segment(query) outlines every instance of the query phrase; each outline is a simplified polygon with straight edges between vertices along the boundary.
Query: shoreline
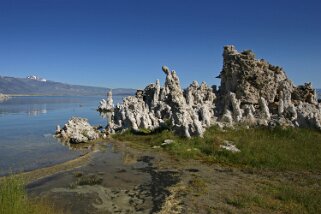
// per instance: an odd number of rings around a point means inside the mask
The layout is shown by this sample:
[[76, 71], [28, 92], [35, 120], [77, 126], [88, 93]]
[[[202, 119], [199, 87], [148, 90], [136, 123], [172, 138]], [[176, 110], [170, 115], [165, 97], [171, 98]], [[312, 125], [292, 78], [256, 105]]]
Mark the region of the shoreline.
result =
[[[98, 139], [93, 141], [86, 143], [75, 144], [71, 146], [70, 147], [77, 150], [82, 150], [82, 148], [87, 146], [92, 148], [85, 153], [80, 155], [79, 156], [69, 160], [59, 163], [53, 164], [53, 165], [40, 168], [36, 168], [29, 171], [21, 172], [11, 173], [1, 176], [0, 177], [0, 181], [5, 178], [12, 175], [21, 177], [26, 183], [27, 184], [42, 179], [46, 177], [52, 176], [55, 174], [64, 172], [84, 166], [90, 159], [95, 153], [103, 151], [99, 149], [100, 146], [111, 143], [112, 145], [115, 141], [105, 141], [102, 139]], [[101, 141], [103, 143], [98, 143]]]
[[6, 94], [7, 96], [12, 97], [95, 97], [104, 96], [102, 95], [54, 95], [38, 94], [29, 94], [31, 95], [27, 94]]
[[[71, 205], [64, 203], [72, 197], [86, 198], [91, 205], [91, 211], [113, 209], [110, 203], [116, 204], [121, 209], [125, 209], [118, 199], [127, 200], [132, 199], [136, 202], [135, 208], [139, 209], [139, 203], [144, 204], [146, 210], [151, 209], [157, 209], [161, 213], [166, 213], [170, 210], [177, 209], [181, 212], [194, 213], [205, 210], [199, 213], [215, 213], [215, 211], [230, 212], [268, 212], [272, 211], [291, 212], [295, 210], [308, 211], [319, 210], [315, 205], [319, 199], [318, 190], [315, 190], [315, 186], [320, 184], [321, 172], [315, 168], [311, 172], [303, 165], [299, 168], [293, 168], [288, 164], [286, 169], [264, 165], [260, 167], [243, 164], [239, 165], [232, 162], [212, 161], [208, 156], [201, 158], [200, 153], [203, 147], [198, 147], [197, 143], [178, 138], [165, 132], [160, 134], [148, 135], [129, 135], [113, 136], [109, 141], [112, 146], [89, 152], [82, 156], [66, 162], [52, 166], [18, 174], [28, 183], [37, 182], [28, 187], [28, 195], [37, 198], [41, 193], [65, 210]], [[224, 136], [236, 142], [242, 134], [241, 130], [230, 130], [229, 133], [211, 130], [213, 135], [219, 138]], [[284, 134], [294, 133], [302, 138], [307, 136], [303, 129], [295, 132], [289, 131], [279, 131], [278, 138], [287, 138]], [[257, 144], [261, 143], [259, 139], [270, 133], [263, 132], [256, 137], [246, 132], [243, 136], [253, 136], [246, 141], [254, 140]], [[156, 147], [165, 140], [163, 139], [173, 138], [175, 142], [171, 145]], [[230, 157], [244, 156], [246, 152], [246, 142], [242, 142], [244, 155], [221, 153], [221, 155], [226, 154]], [[81, 206], [83, 202], [77, 201], [72, 209], [77, 210], [77, 206]], [[315, 139], [314, 134], [320, 136], [315, 131], [309, 138]], [[139, 200], [143, 199], [151, 202], [145, 204]], [[272, 145], [272, 142], [264, 142], [265, 146]], [[200, 142], [200, 146], [208, 144], [209, 142]], [[302, 193], [305, 195], [300, 198], [295, 198]], [[162, 193], [162, 198], [157, 197], [158, 193]], [[103, 151], [97, 155], [93, 155], [97, 151]], [[262, 132], [258, 128], [255, 133]], [[272, 140], [276, 146], [280, 144]], [[155, 195], [149, 195], [150, 190]], [[102, 201], [97, 205], [96, 200]], [[252, 130], [244, 130], [249, 133]]]
[[[54, 95], [38, 94], [4, 94], [10, 97], [40, 97], [38, 96], [44, 97], [42, 96], [49, 97], [101, 97], [101, 96], [105, 97], [105, 95], [75, 95], [77, 94], [73, 95]], [[113, 96], [121, 96], [123, 97], [128, 96], [132, 96], [132, 94], [116, 94]]]
[[[87, 153], [78, 157], [61, 163], [55, 164], [51, 166], [42, 168], [38, 168], [30, 171], [25, 172], [15, 173], [12, 175], [21, 177], [26, 183], [27, 184], [44, 178], [59, 173], [74, 169], [82, 166], [85, 165], [96, 151], [91, 151]], [[0, 177], [0, 181], [9, 176], [11, 174]]]

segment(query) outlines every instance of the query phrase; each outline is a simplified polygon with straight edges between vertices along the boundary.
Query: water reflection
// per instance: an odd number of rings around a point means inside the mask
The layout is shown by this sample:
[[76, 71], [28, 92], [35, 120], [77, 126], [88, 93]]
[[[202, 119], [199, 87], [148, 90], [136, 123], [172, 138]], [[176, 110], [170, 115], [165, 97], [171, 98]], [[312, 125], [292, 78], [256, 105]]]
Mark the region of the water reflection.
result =
[[90, 142], [84, 143], [79, 143], [77, 144], [71, 143], [68, 141], [64, 141], [61, 139], [57, 139], [59, 142], [70, 150], [75, 151], [80, 151], [84, 152], [95, 151], [100, 150], [100, 147], [103, 145], [100, 143], [94, 143]]
[[88, 119], [91, 124], [106, 124], [106, 120], [101, 118], [96, 110], [99, 101], [102, 97], [46, 97], [42, 96], [36, 97], [19, 97], [13, 97], [0, 105], [0, 175], [6, 174], [11, 171], [15, 172], [21, 170], [31, 170], [40, 167], [44, 167], [72, 159], [91, 149], [96, 149], [89, 145], [71, 145], [67, 144], [63, 145], [59, 143], [56, 138], [52, 137], [58, 124], [63, 125], [73, 116], [83, 117]]
[[0, 103], [3, 103], [9, 100], [11, 97], [2, 97], [0, 93]]
[[[43, 96], [25, 97], [12, 97], [5, 102], [0, 103], [0, 176], [8, 173], [12, 170], [14, 172], [21, 169], [26, 170], [31, 170], [36, 168], [49, 166], [75, 158], [87, 151], [96, 149], [99, 143], [95, 145], [83, 144], [71, 145], [68, 143], [59, 143], [57, 139], [51, 136], [55, 133], [55, 128], [58, 124], [62, 126], [73, 116], [88, 118], [90, 124], [106, 126], [112, 115], [105, 114], [101, 117], [96, 110], [99, 102], [103, 97], [47, 97]], [[115, 102], [121, 102], [123, 96], [114, 96]]]
[[5, 102], [0, 103], [0, 114], [17, 114], [22, 113], [31, 116], [37, 116], [41, 114], [46, 114], [50, 111], [64, 108], [69, 111], [78, 108], [82, 108], [88, 106], [89, 102], [91, 106], [93, 102], [98, 102], [99, 98], [93, 97], [54, 97], [36, 96], [34, 97], [13, 97]]
[[131, 165], [137, 163], [137, 156], [134, 154], [127, 151], [128, 152], [124, 152], [122, 155], [122, 163], [125, 165]]
[[41, 114], [46, 114], [47, 112], [47, 105], [45, 104], [41, 106], [36, 106], [31, 108], [28, 112], [25, 112], [30, 116], [37, 116]]

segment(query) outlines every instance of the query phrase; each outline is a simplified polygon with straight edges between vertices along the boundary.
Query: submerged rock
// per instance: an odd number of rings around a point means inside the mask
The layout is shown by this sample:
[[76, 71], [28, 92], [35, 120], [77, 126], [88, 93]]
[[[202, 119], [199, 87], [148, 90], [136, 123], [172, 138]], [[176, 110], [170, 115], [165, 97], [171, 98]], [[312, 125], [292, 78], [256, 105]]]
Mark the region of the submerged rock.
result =
[[86, 142], [97, 139], [100, 137], [100, 132], [93, 127], [89, 124], [87, 119], [83, 118], [76, 117], [72, 117], [64, 126], [62, 129], [58, 124], [56, 132], [56, 136], [64, 141], [67, 141], [71, 143], [81, 143]]

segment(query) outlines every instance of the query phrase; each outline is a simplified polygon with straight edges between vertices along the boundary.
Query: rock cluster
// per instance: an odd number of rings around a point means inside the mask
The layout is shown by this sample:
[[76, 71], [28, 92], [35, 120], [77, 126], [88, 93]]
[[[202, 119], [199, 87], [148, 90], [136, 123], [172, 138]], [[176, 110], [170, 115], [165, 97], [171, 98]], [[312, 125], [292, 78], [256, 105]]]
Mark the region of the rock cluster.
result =
[[0, 102], [8, 100], [10, 97], [7, 95], [0, 93]]
[[221, 85], [217, 91], [216, 86], [210, 87], [204, 82], [199, 85], [195, 80], [185, 91], [181, 88], [179, 79], [175, 71], [171, 71], [164, 65], [162, 69], [166, 76], [165, 84], [162, 88], [158, 80], [153, 84], [148, 85], [144, 90], [138, 90], [135, 96], [126, 97], [121, 105], [116, 106], [109, 122], [109, 130], [113, 132], [130, 128], [134, 130], [146, 129], [153, 130], [170, 125], [177, 134], [188, 137], [193, 135], [202, 136], [206, 128], [214, 124], [223, 127], [228, 126], [232, 127], [236, 124], [241, 124], [249, 126], [286, 126], [315, 128], [321, 130], [321, 106], [317, 100], [316, 92], [309, 83], [297, 87], [289, 80], [281, 67], [271, 65], [266, 60], [256, 60], [253, 51], [244, 51], [240, 53], [232, 46], [225, 46], [223, 56], [224, 60], [222, 72], [217, 78], [221, 78]]
[[217, 125], [221, 127], [232, 127], [238, 124], [247, 126], [292, 127], [305, 127], [321, 130], [321, 105], [318, 101], [316, 92], [312, 87], [311, 83], [307, 83], [301, 86], [296, 86], [289, 80], [281, 67], [275, 66], [262, 59], [257, 61], [254, 53], [248, 50], [240, 53], [232, 46], [225, 46], [223, 54], [224, 61], [222, 71], [218, 77], [221, 81], [221, 85], [217, 91], [215, 86], [210, 87], [204, 81], [200, 84], [195, 81], [183, 91], [181, 87], [179, 78], [175, 71], [171, 71], [164, 65], [162, 69], [166, 76], [165, 85], [161, 86], [159, 80], [149, 85], [143, 90], [137, 90], [136, 95], [124, 98], [122, 104], [113, 105], [112, 92], [108, 91], [107, 100], [101, 100], [98, 110], [108, 118], [108, 125], [104, 133], [98, 131], [89, 125], [87, 120], [80, 118], [73, 118], [61, 129], [57, 129], [57, 137], [76, 143], [97, 139], [102, 134], [130, 129], [141, 131], [160, 129], [164, 127], [171, 128], [179, 135], [187, 137], [194, 136], [203, 136], [205, 129], [212, 125]]
[[134, 130], [145, 129], [153, 130], [169, 124], [175, 132], [181, 135], [189, 137], [192, 135], [202, 136], [206, 127], [209, 127], [214, 119], [214, 102], [216, 97], [212, 88], [208, 86], [203, 82], [200, 86], [195, 80], [186, 90], [182, 90], [179, 79], [175, 71], [170, 71], [165, 65], [161, 68], [166, 75], [166, 79], [164, 87], [160, 87], [160, 83], [157, 79], [156, 83], [148, 85], [144, 90], [139, 90], [136, 92], [136, 96], [130, 96], [125, 98], [122, 105], [117, 105], [114, 109], [113, 120], [109, 123], [113, 130], [120, 130], [130, 128]]
[[87, 119], [76, 117], [72, 117], [64, 126], [62, 129], [58, 124], [56, 131], [56, 136], [64, 141], [72, 143], [81, 143], [91, 141], [99, 138], [100, 136], [100, 132], [89, 124]]
[[114, 106], [113, 101], [112, 94], [112, 90], [110, 90], [107, 94], [107, 100], [103, 99], [101, 100], [99, 105], [98, 107], [98, 111], [102, 112], [106, 112], [113, 111]]
[[218, 93], [217, 108], [218, 114], [220, 119], [228, 118], [227, 122], [232, 125], [236, 123], [243, 123], [251, 125], [255, 125], [274, 126], [278, 125], [283, 126], [290, 126], [314, 128], [321, 130], [321, 107], [317, 100], [316, 92], [312, 87], [311, 83], [306, 83], [305, 85], [296, 87], [287, 77], [285, 73], [281, 67], [271, 65], [266, 60], [256, 60], [253, 51], [244, 51], [240, 53], [232, 46], [226, 46], [223, 53], [224, 61], [223, 69], [219, 76], [221, 79], [221, 86]]

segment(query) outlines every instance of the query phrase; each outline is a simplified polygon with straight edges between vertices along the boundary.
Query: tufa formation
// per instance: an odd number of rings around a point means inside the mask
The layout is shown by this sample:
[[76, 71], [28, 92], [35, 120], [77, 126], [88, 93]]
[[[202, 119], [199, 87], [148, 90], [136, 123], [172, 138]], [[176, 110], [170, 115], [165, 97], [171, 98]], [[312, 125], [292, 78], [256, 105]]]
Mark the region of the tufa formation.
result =
[[107, 100], [103, 99], [101, 100], [97, 110], [100, 112], [109, 112], [113, 111], [114, 106], [113, 101], [112, 94], [112, 90], [108, 90], [110, 91], [107, 94]]
[[3, 102], [11, 98], [7, 95], [0, 93], [0, 102]]
[[59, 125], [57, 126], [55, 136], [60, 139], [64, 142], [76, 144], [78, 143], [82, 143], [90, 141], [95, 140], [103, 136], [103, 133], [98, 130], [97, 128], [93, 127], [89, 124], [87, 119], [83, 118], [76, 117], [72, 117], [64, 126], [62, 129]]
[[303, 127], [321, 130], [321, 106], [318, 102], [316, 92], [310, 83], [297, 87], [289, 80], [281, 67], [272, 65], [263, 59], [259, 60], [255, 59], [255, 54], [250, 50], [239, 53], [233, 46], [225, 46], [223, 54], [223, 69], [218, 77], [221, 81], [221, 85], [217, 91], [216, 86], [210, 87], [203, 81], [200, 85], [196, 80], [185, 90], [181, 89], [179, 78], [175, 71], [171, 71], [164, 65], [162, 69], [166, 76], [165, 84], [162, 88], [158, 80], [153, 84], [148, 85], [144, 90], [138, 90], [135, 96], [126, 97], [121, 105], [116, 106], [108, 126], [111, 132], [124, 130], [130, 128], [134, 130], [145, 129], [154, 130], [169, 124], [177, 134], [185, 137], [196, 136], [202, 136], [207, 127], [214, 125], [222, 127], [232, 127], [238, 124], [249, 126], [262, 126]]
[[[169, 127], [178, 135], [187, 137], [196, 136], [202, 137], [206, 129], [212, 125], [216, 125], [222, 128], [238, 125], [249, 127], [263, 126], [272, 127], [303, 127], [321, 130], [321, 104], [318, 102], [316, 92], [312, 87], [311, 83], [307, 83], [302, 86], [296, 86], [289, 80], [281, 67], [275, 66], [262, 59], [258, 60], [253, 52], [249, 50], [240, 53], [232, 46], [225, 46], [223, 54], [223, 69], [218, 77], [221, 81], [221, 85], [217, 91], [216, 86], [209, 87], [204, 81], [200, 84], [196, 81], [183, 91], [177, 73], [163, 65], [162, 70], [166, 76], [165, 85], [161, 87], [159, 80], [149, 85], [143, 90], [137, 90], [136, 95], [124, 98], [123, 103], [113, 106], [112, 91], [108, 93], [107, 100], [102, 100], [98, 108], [99, 112], [107, 114], [108, 122], [105, 132], [110, 133], [132, 129], [136, 131], [160, 129], [164, 127]], [[81, 120], [73, 120], [71, 124], [63, 129], [74, 131], [75, 123], [85, 123]], [[67, 136], [62, 132], [57, 132], [59, 136]], [[73, 141], [79, 142], [78, 137]]]

